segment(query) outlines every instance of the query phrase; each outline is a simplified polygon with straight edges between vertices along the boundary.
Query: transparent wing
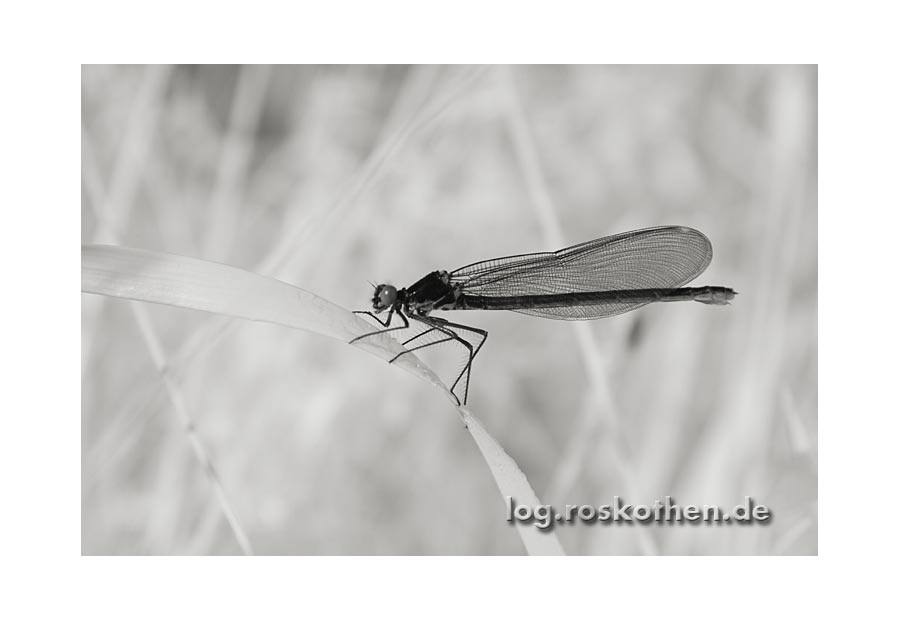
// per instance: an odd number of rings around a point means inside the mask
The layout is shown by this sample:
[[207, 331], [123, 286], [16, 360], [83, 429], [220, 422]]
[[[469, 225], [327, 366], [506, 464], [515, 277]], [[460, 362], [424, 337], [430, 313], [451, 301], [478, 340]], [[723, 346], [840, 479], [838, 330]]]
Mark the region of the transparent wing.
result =
[[[712, 259], [712, 247], [705, 235], [691, 228], [670, 226], [651, 228], [619, 234], [587, 242], [554, 252], [513, 256], [483, 261], [466, 266], [451, 273], [451, 282], [462, 284], [464, 293], [471, 295], [499, 297], [657, 288], [679, 288], [691, 281], [704, 271]], [[603, 318], [636, 309], [649, 301], [605, 301], [596, 305], [552, 308], [522, 309], [517, 312], [554, 319], [575, 320]]]

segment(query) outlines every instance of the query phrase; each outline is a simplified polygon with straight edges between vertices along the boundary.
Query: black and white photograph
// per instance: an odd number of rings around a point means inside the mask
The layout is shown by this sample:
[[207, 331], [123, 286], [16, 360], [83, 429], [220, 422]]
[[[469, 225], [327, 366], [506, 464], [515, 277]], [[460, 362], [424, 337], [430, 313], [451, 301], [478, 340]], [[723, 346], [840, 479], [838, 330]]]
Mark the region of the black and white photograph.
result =
[[818, 65], [112, 65], [84, 64], [81, 68], [81, 549], [83, 556], [257, 555], [298, 556], [818, 556]]
[[883, 617], [891, 605], [897, 451], [895, 254], [900, 85], [894, 78], [895, 18], [876, 2], [843, 7], [794, 2], [523, 2], [131, 3], [12, 4], [6, 14], [3, 149], [5, 367], [0, 483], [3, 493], [4, 618], [355, 618], [760, 617]]

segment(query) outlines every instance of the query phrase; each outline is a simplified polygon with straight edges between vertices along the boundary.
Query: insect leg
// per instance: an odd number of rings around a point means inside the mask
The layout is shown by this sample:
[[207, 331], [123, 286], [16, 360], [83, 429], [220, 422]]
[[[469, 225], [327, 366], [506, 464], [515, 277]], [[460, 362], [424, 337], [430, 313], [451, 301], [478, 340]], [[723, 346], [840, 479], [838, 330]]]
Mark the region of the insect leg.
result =
[[[396, 356], [390, 361], [394, 361], [405, 353], [410, 352], [440, 343], [451, 341], [458, 342], [468, 350], [468, 360], [450, 388], [451, 392], [456, 396], [454, 390], [465, 375], [465, 388], [462, 403], [466, 403], [472, 363], [475, 357], [486, 340], [487, 336], [486, 331], [459, 324], [452, 323], [436, 317], [409, 315], [412, 319], [427, 324], [432, 328], [425, 333], [432, 331], [439, 331], [448, 337], [439, 340], [414, 347]], [[481, 336], [481, 340], [476, 347], [457, 333], [453, 328], [465, 330]]]
[[465, 325], [453, 323], [445, 320], [434, 317], [428, 317], [434, 321], [439, 321], [445, 328], [454, 328], [468, 331], [481, 336], [480, 342], [473, 348], [471, 344], [457, 335], [458, 340], [468, 347], [470, 353], [468, 362], [455, 381], [451, 389], [453, 390], [462, 378], [464, 373], [466, 377], [463, 404], [467, 401], [468, 388], [471, 374], [472, 363], [480, 350], [486, 341], [488, 336], [488, 332], [484, 330]]
[[358, 311], [354, 313], [366, 314], [375, 318], [381, 324], [386, 327], [386, 329], [374, 331], [357, 337], [351, 340], [348, 344], [352, 344], [362, 339], [378, 334], [382, 334], [390, 332], [409, 328], [409, 322], [403, 312], [399, 309], [396, 310], [396, 315], [403, 321], [404, 325], [395, 327], [387, 327], [391, 324], [391, 319], [395, 312], [394, 308], [391, 309], [385, 321], [383, 322], [370, 312], [364, 311]]

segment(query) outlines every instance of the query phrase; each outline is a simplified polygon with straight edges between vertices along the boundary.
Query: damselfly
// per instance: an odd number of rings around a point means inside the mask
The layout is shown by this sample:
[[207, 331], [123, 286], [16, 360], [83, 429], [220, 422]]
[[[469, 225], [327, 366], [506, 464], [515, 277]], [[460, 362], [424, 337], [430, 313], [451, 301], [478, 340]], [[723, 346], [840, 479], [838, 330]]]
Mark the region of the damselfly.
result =
[[[478, 262], [453, 271], [433, 271], [408, 287], [399, 289], [389, 284], [378, 284], [371, 303], [374, 311], [357, 311], [374, 319], [385, 328], [357, 337], [352, 342], [377, 334], [409, 329], [411, 320], [424, 324], [425, 330], [404, 341], [405, 351], [394, 357], [390, 363], [407, 353], [446, 342], [456, 342], [467, 350], [468, 360], [451, 386], [451, 393], [459, 400], [457, 389], [461, 387], [463, 404], [467, 399], [472, 363], [489, 335], [485, 330], [452, 322], [430, 315], [434, 310], [508, 310], [558, 320], [583, 320], [605, 318], [633, 310], [652, 302], [691, 301], [716, 305], [727, 305], [737, 293], [733, 289], [720, 286], [682, 288], [706, 269], [712, 258], [712, 245], [705, 235], [691, 228], [668, 226], [633, 231], [589, 241], [553, 252], [510, 256]], [[391, 327], [393, 316], [398, 316], [404, 325]], [[383, 321], [376, 315], [385, 311], [389, 312]], [[437, 339], [426, 343], [427, 335]]]

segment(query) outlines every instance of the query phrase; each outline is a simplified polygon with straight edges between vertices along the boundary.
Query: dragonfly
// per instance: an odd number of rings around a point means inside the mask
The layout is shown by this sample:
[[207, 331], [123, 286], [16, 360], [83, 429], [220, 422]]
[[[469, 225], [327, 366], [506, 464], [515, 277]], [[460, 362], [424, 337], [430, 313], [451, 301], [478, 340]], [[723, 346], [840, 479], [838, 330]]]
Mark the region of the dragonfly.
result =
[[[444, 343], [455, 343], [467, 352], [467, 361], [449, 389], [458, 403], [466, 404], [472, 364], [488, 337], [488, 331], [432, 315], [434, 311], [505, 310], [556, 320], [589, 320], [611, 317], [657, 302], [692, 301], [712, 305], [728, 305], [737, 294], [732, 288], [721, 286], [684, 287], [708, 268], [712, 258], [712, 244], [704, 234], [692, 228], [680, 226], [662, 226], [626, 232], [589, 241], [551, 252], [516, 255], [480, 261], [452, 271], [432, 271], [411, 285], [400, 289], [390, 284], [375, 285], [371, 310], [355, 311], [375, 319], [382, 328], [353, 339], [351, 343], [380, 334], [410, 329], [410, 321], [420, 324], [425, 329], [403, 341], [404, 351], [391, 359], [390, 364], [408, 353]], [[391, 325], [395, 316], [402, 325]]]

